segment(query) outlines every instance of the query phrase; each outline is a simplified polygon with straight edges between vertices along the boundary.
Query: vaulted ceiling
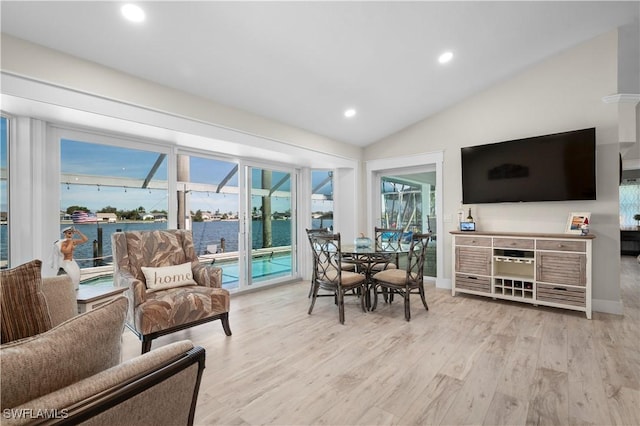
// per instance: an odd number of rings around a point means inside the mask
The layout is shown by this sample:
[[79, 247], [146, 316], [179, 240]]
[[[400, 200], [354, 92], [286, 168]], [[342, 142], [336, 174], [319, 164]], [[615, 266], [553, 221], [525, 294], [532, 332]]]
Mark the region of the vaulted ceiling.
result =
[[[0, 2], [2, 32], [180, 90], [347, 143], [364, 146], [377, 141], [564, 50], [620, 26], [638, 22], [640, 3], [600, 1], [496, 2], [395, 2], [277, 2], [149, 1], [139, 2], [147, 17], [142, 24], [124, 20], [120, 11], [123, 2], [66, 1], [4, 1]], [[451, 62], [440, 64], [438, 57], [447, 50], [453, 54]], [[350, 107], [357, 113], [349, 119], [342, 114]]]

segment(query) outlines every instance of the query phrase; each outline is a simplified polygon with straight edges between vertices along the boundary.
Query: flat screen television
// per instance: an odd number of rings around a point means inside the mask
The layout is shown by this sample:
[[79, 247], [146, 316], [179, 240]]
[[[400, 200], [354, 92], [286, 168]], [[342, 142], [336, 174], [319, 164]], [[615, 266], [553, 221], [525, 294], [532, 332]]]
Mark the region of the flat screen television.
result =
[[578, 130], [470, 147], [461, 148], [463, 204], [518, 202], [585, 200], [596, 200], [596, 174], [595, 127]]

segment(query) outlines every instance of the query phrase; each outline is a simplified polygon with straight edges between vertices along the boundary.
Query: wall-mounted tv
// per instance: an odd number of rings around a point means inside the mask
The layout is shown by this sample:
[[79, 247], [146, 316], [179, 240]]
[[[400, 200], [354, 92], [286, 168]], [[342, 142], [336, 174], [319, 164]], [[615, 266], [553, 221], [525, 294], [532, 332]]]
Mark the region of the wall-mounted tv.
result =
[[577, 200], [596, 200], [596, 178], [595, 127], [579, 130], [463, 148], [461, 150], [463, 203], [468, 204], [511, 202], [556, 201]]

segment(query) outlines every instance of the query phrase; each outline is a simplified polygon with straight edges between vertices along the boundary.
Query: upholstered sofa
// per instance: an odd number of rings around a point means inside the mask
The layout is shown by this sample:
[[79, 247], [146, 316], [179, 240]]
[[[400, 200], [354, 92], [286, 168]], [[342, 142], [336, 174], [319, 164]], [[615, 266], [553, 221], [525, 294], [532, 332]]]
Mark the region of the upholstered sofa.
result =
[[[33, 261], [9, 271], [1, 271], [3, 343], [0, 347], [0, 424], [76, 424], [111, 425], [134, 424], [165, 425], [193, 425], [196, 401], [205, 360], [205, 351], [186, 340], [175, 342], [121, 363], [121, 340], [129, 301], [124, 297], [120, 297], [91, 311], [78, 315], [72, 282], [66, 277], [45, 278], [38, 281], [40, 270], [39, 261]], [[35, 331], [39, 332], [12, 341], [12, 336]]]

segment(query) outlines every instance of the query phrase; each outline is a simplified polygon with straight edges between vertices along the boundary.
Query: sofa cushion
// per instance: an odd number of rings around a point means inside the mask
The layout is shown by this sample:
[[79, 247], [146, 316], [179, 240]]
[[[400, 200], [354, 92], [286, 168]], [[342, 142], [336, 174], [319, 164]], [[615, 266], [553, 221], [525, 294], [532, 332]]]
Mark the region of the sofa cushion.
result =
[[41, 278], [41, 260], [34, 260], [12, 269], [0, 271], [1, 298], [1, 342], [4, 343], [42, 333], [50, 329], [52, 325], [46, 300], [43, 292]]
[[197, 285], [193, 278], [192, 266], [190, 262], [182, 264], [162, 267], [141, 267], [145, 278], [147, 289], [155, 291], [190, 285]]
[[49, 310], [52, 327], [56, 326], [78, 314], [77, 295], [74, 285], [67, 273], [62, 275], [42, 278], [42, 286]]
[[128, 303], [126, 297], [120, 297], [97, 308], [70, 319], [44, 333], [0, 346], [0, 368], [2, 372], [0, 395], [0, 409], [11, 408], [91, 376], [119, 363], [121, 358], [121, 340]]

